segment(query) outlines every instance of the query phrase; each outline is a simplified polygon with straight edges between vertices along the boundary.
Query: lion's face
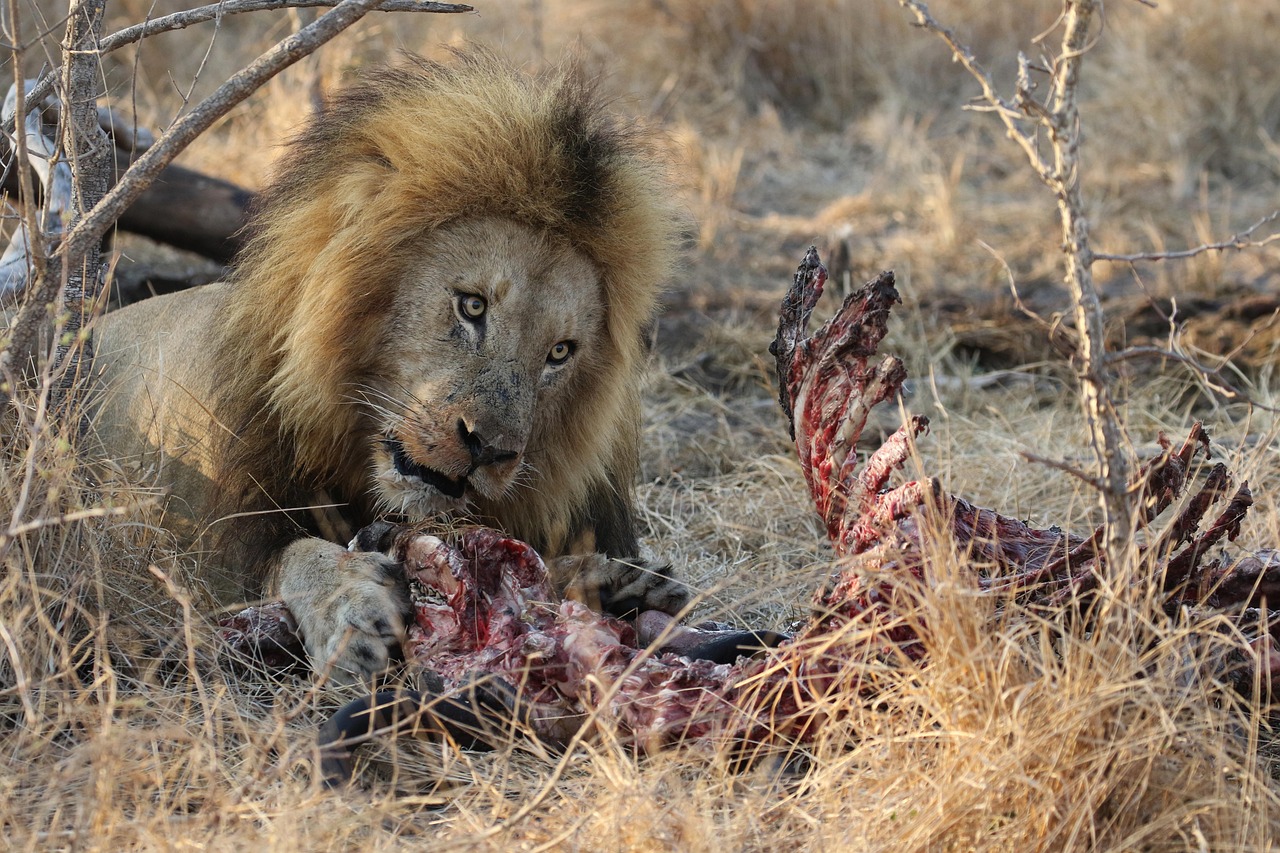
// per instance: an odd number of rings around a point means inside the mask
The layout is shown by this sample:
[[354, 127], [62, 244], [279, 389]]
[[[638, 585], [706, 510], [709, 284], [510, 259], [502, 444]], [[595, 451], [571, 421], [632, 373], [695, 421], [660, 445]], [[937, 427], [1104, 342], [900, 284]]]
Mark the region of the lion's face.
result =
[[418, 518], [480, 500], [491, 503], [508, 499], [523, 485], [536, 484], [541, 448], [553, 440], [579, 388], [590, 381], [592, 369], [610, 358], [604, 326], [604, 301], [597, 272], [587, 259], [568, 246], [508, 220], [479, 219], [456, 222], [432, 233], [404, 277], [381, 344], [385, 356], [354, 395], [370, 414], [371, 471], [377, 500], [387, 509]]

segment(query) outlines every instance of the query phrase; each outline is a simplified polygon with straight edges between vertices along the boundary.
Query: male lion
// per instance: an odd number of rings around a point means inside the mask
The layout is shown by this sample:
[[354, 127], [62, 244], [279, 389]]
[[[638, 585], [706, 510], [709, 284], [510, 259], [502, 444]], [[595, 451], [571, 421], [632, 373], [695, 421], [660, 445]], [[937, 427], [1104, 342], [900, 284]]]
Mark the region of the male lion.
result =
[[[261, 201], [232, 281], [146, 301], [103, 317], [96, 325], [98, 385], [95, 421], [104, 454], [153, 467], [169, 490], [171, 525], [188, 543], [215, 550], [201, 577], [223, 602], [276, 591], [297, 617], [313, 665], [345, 680], [379, 672], [403, 634], [407, 599], [395, 565], [379, 554], [349, 552], [335, 542], [387, 511], [413, 521], [459, 511], [533, 544], [543, 555], [636, 555], [631, 488], [638, 466], [639, 377], [658, 291], [674, 257], [678, 225], [666, 188], [637, 137], [606, 116], [591, 89], [571, 70], [537, 84], [484, 54], [461, 54], [448, 66], [419, 59], [371, 73], [337, 94], [293, 143]], [[559, 560], [561, 574], [577, 569], [580, 591], [604, 577], [601, 603], [613, 610], [680, 608], [686, 595], [675, 582], [627, 562], [595, 557]]]

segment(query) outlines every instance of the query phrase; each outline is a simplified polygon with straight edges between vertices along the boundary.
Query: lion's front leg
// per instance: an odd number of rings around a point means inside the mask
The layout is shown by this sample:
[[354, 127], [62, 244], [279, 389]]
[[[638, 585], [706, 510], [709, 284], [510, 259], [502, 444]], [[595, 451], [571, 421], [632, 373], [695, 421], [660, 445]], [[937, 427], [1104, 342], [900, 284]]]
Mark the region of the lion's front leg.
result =
[[400, 564], [382, 554], [370, 552], [351, 552], [331, 542], [310, 538], [296, 541], [284, 550], [277, 576], [279, 594], [297, 620], [313, 670], [341, 683], [365, 680], [388, 667], [391, 650], [403, 640], [410, 605]]

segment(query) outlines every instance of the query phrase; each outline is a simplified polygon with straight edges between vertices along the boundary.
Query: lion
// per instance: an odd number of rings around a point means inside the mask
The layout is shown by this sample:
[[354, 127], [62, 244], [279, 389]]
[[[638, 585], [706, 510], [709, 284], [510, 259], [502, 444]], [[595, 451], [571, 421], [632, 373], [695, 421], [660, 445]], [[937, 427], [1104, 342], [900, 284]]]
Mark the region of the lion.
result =
[[648, 609], [676, 612], [688, 601], [684, 586], [639, 561], [633, 493], [639, 460], [640, 384], [660, 289], [673, 267], [682, 221], [646, 138], [607, 113], [592, 86], [571, 66], [535, 81], [483, 52], [463, 52], [444, 64], [409, 56], [396, 66], [369, 71], [338, 92], [290, 145], [254, 214], [245, 248], [228, 281], [144, 301], [102, 317], [96, 324], [95, 430], [103, 455], [151, 469], [168, 491], [166, 523], [184, 543], [208, 553], [197, 578], [223, 603], [279, 594], [296, 617], [312, 666], [339, 681], [362, 680], [384, 669], [404, 633], [409, 605], [402, 577], [389, 557], [342, 546], [351, 533], [386, 515], [412, 521], [464, 516], [526, 541], [549, 558], [558, 586], [618, 613]]

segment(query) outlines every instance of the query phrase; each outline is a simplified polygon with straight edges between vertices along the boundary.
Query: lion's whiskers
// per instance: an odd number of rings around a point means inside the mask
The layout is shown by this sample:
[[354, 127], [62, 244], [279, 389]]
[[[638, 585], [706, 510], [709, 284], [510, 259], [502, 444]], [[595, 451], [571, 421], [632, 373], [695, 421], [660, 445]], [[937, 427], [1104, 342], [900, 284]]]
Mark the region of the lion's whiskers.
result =
[[540, 494], [541, 490], [536, 486], [541, 473], [535, 464], [529, 461], [527, 457], [521, 461], [520, 465], [510, 480], [504, 488], [501, 496], [502, 500], [514, 497], [518, 491], [522, 490], [536, 494]]
[[341, 402], [363, 406], [369, 409], [371, 413], [378, 414], [389, 420], [397, 420], [410, 411], [413, 404], [418, 403], [417, 399], [407, 402], [380, 389], [361, 383], [352, 383], [355, 393], [344, 394]]

